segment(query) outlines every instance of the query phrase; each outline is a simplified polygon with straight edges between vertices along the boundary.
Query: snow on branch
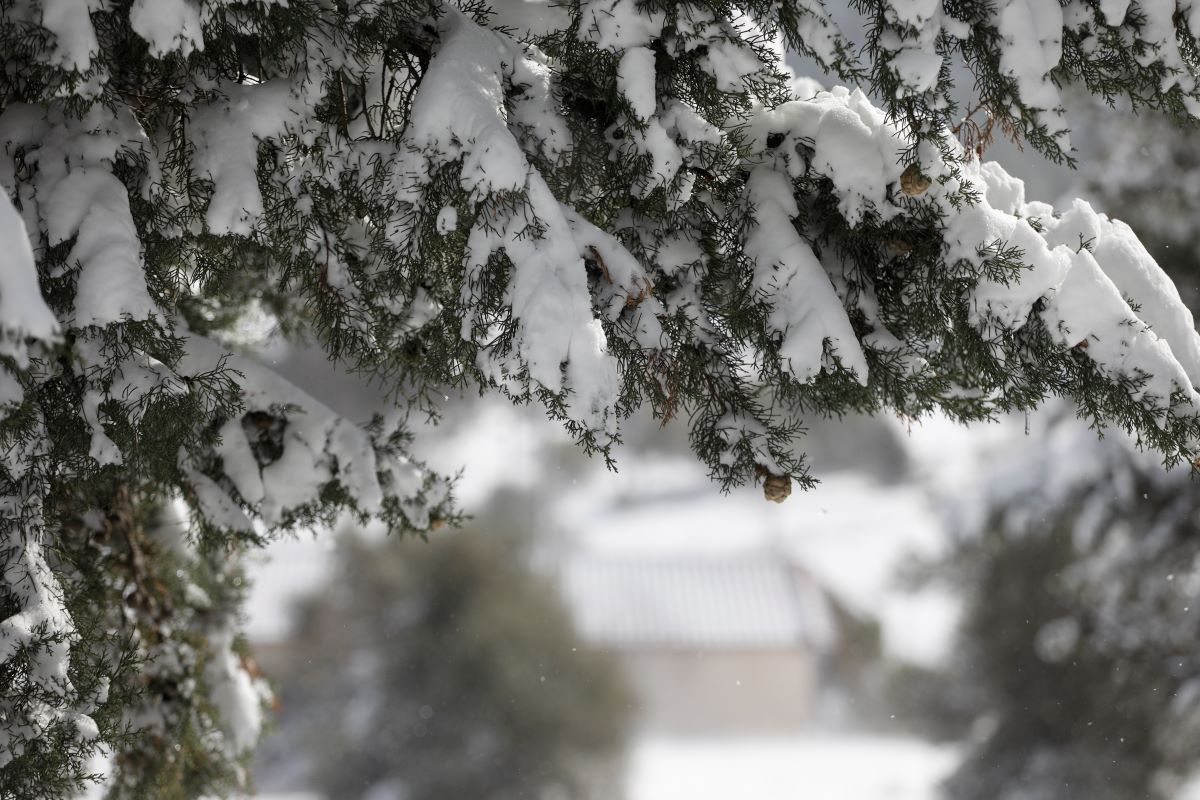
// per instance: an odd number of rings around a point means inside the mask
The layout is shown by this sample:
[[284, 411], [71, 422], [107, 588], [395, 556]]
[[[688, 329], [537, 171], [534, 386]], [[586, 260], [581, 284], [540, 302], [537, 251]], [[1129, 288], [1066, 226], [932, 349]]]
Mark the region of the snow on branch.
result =
[[[25, 361], [24, 339], [29, 338], [50, 342], [57, 339], [60, 331], [59, 323], [47, 306], [37, 285], [37, 271], [24, 224], [5, 191], [0, 187], [0, 355], [10, 356], [23, 366]], [[16, 398], [5, 383], [0, 391], [0, 403], [7, 403]], [[4, 381], [12, 380], [1, 376]]]
[[[221, 345], [196, 334], [188, 334], [188, 352], [174, 369], [180, 380], [218, 370], [236, 375], [240, 413], [222, 424], [216, 449], [181, 453], [181, 465], [193, 479], [198, 510], [211, 526], [249, 531], [249, 518], [255, 518], [271, 529], [294, 518], [298, 512], [323, 505], [322, 493], [332, 484], [340, 487], [352, 509], [363, 516], [380, 517], [387, 508], [402, 512], [412, 529], [426, 529], [448, 493], [448, 483], [430, 474], [360, 426], [349, 421], [265, 367], [248, 358], [230, 354]], [[197, 467], [216, 455], [221, 461], [216, 473], [203, 474]], [[235, 495], [221, 488], [216, 478], [227, 480]]]
[[[117, 646], [97, 632], [115, 630], [155, 665], [123, 674], [114, 703], [132, 703], [152, 677], [178, 688], [208, 673], [220, 696], [202, 699], [180, 691], [146, 719], [198, 742], [216, 729], [205, 707], [231, 718], [223, 747], [191, 752], [198, 775], [233, 774], [257, 728], [249, 683], [234, 654], [235, 556], [273, 531], [349, 513], [424, 532], [452, 514], [448, 484], [407, 457], [406, 414], [435, 414], [451, 390], [491, 390], [543, 406], [589, 450], [610, 458], [624, 419], [641, 408], [688, 426], [692, 448], [723, 487], [760, 480], [776, 500], [808, 476], [800, 436], [809, 418], [855, 411], [919, 416], [937, 408], [968, 422], [1066, 395], [1097, 425], [1131, 429], [1171, 461], [1193, 460], [1200, 435], [1200, 340], [1177, 292], [1130, 230], [1081, 202], [1059, 209], [1026, 200], [1021, 183], [984, 157], [990, 136], [1005, 134], [1059, 161], [1072, 158], [1060, 86], [1070, 82], [1184, 119], [1200, 108], [1193, 59], [1200, 8], [1193, 3], [871, 0], [855, 4], [867, 28], [863, 49], [847, 43], [820, 0], [751, 0], [743, 5], [587, 0], [557, 9], [530, 35], [497, 28], [479, 5], [424, 0], [382, 3], [44, 0], [6, 5], [0, 27], [8, 80], [0, 94], [0, 494], [39, 514], [3, 520], [0, 661], [17, 663], [49, 709], [22, 707], [20, 720], [93, 718], [111, 740], [117, 715], [86, 710]], [[349, 421], [223, 341], [251, 309], [283, 333], [318, 343], [333, 363], [377, 379], [397, 407], [386, 419]], [[178, 498], [190, 509], [199, 556], [154, 539], [146, 519]], [[825, 90], [788, 72], [786, 52], [806, 53], [850, 85]], [[79, 773], [83, 738], [78, 752], [32, 760], [43, 783]], [[972, 72], [972, 100], [964, 114], [949, 86], [953, 63]], [[69, 649], [80, 697], [51, 679]], [[204, 654], [167, 629], [212, 639]], [[202, 779], [195, 795], [221, 793]]]

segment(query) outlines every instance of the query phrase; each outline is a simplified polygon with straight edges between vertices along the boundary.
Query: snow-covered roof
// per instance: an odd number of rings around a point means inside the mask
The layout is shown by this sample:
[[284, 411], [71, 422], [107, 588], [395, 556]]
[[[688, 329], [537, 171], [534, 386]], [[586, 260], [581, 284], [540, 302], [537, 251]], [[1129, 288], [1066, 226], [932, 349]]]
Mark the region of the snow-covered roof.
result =
[[832, 639], [831, 616], [822, 592], [811, 579], [781, 557], [752, 554], [716, 558], [645, 556], [580, 555], [567, 560], [562, 567], [560, 584], [583, 636], [593, 643], [620, 648], [670, 648], [737, 649], [807, 647], [824, 649]]

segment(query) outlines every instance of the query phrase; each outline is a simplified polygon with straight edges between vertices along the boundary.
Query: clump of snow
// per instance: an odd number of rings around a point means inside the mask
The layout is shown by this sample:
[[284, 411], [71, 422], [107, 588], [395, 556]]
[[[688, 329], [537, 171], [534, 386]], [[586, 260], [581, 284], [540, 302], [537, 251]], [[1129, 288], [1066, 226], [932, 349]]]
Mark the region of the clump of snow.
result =
[[[59, 335], [59, 324], [40, 293], [34, 259], [25, 227], [7, 194], [0, 185], [0, 353], [15, 358], [20, 365], [25, 362], [25, 349], [23, 340], [27, 337], [47, 341], [54, 341]], [[21, 395], [17, 384], [14, 389], [0, 389], [0, 402], [10, 402]], [[5, 373], [0, 373], [0, 380], [16, 382]]]
[[[606, 336], [592, 313], [580, 243], [574, 239], [564, 211], [540, 174], [531, 168], [505, 118], [504, 59], [520, 60], [524, 55], [504, 38], [476, 26], [455, 11], [442, 18], [442, 43], [434, 55], [415, 98], [410, 142], [427, 162], [422, 172], [430, 175], [437, 165], [461, 159], [460, 185], [478, 200], [504, 192], [524, 192], [528, 206], [494, 208], [494, 218], [478, 221], [468, 236], [468, 265], [471, 275], [484, 268], [493, 254], [503, 250], [514, 266], [508, 293], [514, 319], [518, 320], [517, 353], [520, 364], [492, 365], [499, 372], [516, 373], [524, 366], [533, 380], [556, 393], [564, 388], [564, 364], [572, 417], [597, 430], [609, 426], [617, 389], [616, 364], [607, 352]], [[471, 338], [474, 318], [468, 313], [462, 323], [463, 338]], [[530, 237], [527, 227], [534, 218], [542, 225], [541, 237]], [[470, 275], [463, 291], [471, 292]]]
[[291, 81], [276, 80], [256, 85], [222, 84], [221, 91], [225, 96], [193, 111], [190, 122], [195, 149], [195, 167], [199, 175], [209, 175], [214, 185], [206, 216], [206, 224], [213, 233], [247, 235], [263, 212], [263, 200], [257, 177], [259, 141], [268, 137], [280, 137], [299, 117], [304, 105]]
[[1193, 315], [1183, 302], [1175, 285], [1153, 259], [1131, 229], [1124, 223], [1096, 213], [1086, 201], [1075, 200], [1070, 208], [1055, 220], [1047, 220], [1046, 238], [1049, 243], [1079, 246], [1080, 242], [1086, 243], [1096, 261], [1121, 295], [1139, 306], [1137, 314], [1159, 338], [1169, 343], [1172, 354], [1195, 384], [1200, 376], [1200, 337], [1196, 336]]
[[[682, 151], [659, 119], [650, 119], [643, 130], [636, 130], [629, 135], [628, 141], [639, 153], [651, 156], [651, 167], [638, 188], [643, 195], [661, 186], [666, 186], [672, 182], [683, 166]], [[676, 199], [676, 203], [687, 199], [686, 193]]]
[[632, 308], [632, 331], [639, 344], [647, 350], [655, 350], [662, 345], [663, 329], [659, 319], [667, 313], [662, 304], [652, 293], [653, 283], [642, 265], [617, 238], [593, 225], [569, 207], [563, 206], [563, 210], [574, 237], [584, 255], [593, 258], [601, 270], [603, 277], [597, 288], [597, 305], [606, 311], [607, 318], [614, 321]]
[[626, 51], [619, 63], [617, 73], [618, 88], [625, 97], [634, 113], [641, 120], [647, 120], [654, 113], [656, 105], [654, 52], [645, 47], [634, 47]]
[[229, 755], [236, 758], [249, 750], [257, 743], [263, 724], [263, 695], [233, 649], [234, 634], [231, 628], [221, 628], [209, 634], [208, 640], [213, 650], [205, 670], [205, 677], [209, 684], [210, 696], [218, 714], [221, 727], [226, 736], [226, 749]]
[[865, 124], [860, 115], [849, 107], [834, 106], [822, 118], [816, 133], [814, 151], [814, 163], [818, 170], [829, 175], [844, 198], [841, 211], [852, 225], [861, 221], [863, 206], [849, 199], [855, 196], [881, 198], [885, 188], [887, 171], [883, 157], [876, 146], [872, 129]]
[[[839, 210], [852, 226], [859, 224], [867, 210], [873, 210], [885, 219], [900, 215], [901, 208], [888, 200], [888, 187], [897, 183], [904, 168], [899, 162], [904, 146], [897, 130], [860, 90], [837, 87], [806, 100], [795, 100], [771, 109], [762, 109], [749, 120], [748, 130], [761, 149], [772, 134], [783, 136], [782, 142], [772, 149], [784, 161], [789, 176], [800, 177], [810, 168], [830, 178], [839, 196]], [[811, 162], [795, 156], [795, 145], [811, 143], [812, 153]]]
[[[278, 459], [264, 464], [254, 452], [242, 416], [225, 423], [216, 452], [221, 458], [223, 474], [235, 488], [239, 499], [268, 525], [278, 524], [292, 513], [317, 501], [325, 485], [336, 480], [363, 514], [379, 514], [387, 497], [400, 503], [411, 523], [419, 528], [428, 522], [428, 508], [440, 503], [439, 488], [433, 487], [424, 505], [416, 501], [426, 484], [426, 473], [402, 455], [379, 452], [369, 432], [352, 423], [263, 366], [247, 358], [227, 354], [215, 343], [193, 333], [189, 340], [189, 352], [177, 367], [179, 375], [204, 374], [222, 363], [240, 373], [243, 411], [272, 425], [278, 414], [283, 447]], [[240, 530], [251, 530], [250, 522], [239, 503], [210, 478], [199, 472], [187, 454], [181, 454], [181, 465], [188, 474], [202, 512], [213, 525]]]
[[[67, 263], [80, 266], [73, 321], [76, 326], [103, 325], [125, 319], [148, 319], [158, 314], [146, 287], [140, 242], [130, 210], [127, 189], [110, 171], [120, 149], [141, 147], [146, 139], [131, 116], [115, 114], [102, 105], [95, 105], [79, 120], [57, 108], [42, 110], [13, 103], [0, 114], [0, 140], [9, 154], [22, 147], [26, 162], [37, 166], [33, 195], [23, 198], [51, 246], [74, 240]], [[0, 178], [6, 178], [11, 166], [0, 167]]]
[[[745, 78], [761, 73], [764, 65], [747, 44], [751, 41], [760, 41], [765, 38], [763, 30], [750, 18], [739, 12], [728, 23], [714, 19], [707, 27], [711, 29], [705, 37], [707, 49], [701, 59], [701, 64], [714, 77], [717, 88], [721, 91], [736, 93], [745, 89]], [[779, 60], [779, 65], [784, 63], [784, 45], [777, 36], [771, 43], [773, 53]], [[734, 35], [729, 35], [727, 28], [731, 28]]]
[[458, 215], [456, 209], [450, 206], [445, 206], [439, 212], [436, 221], [436, 227], [439, 234], [444, 235], [454, 232], [458, 224]]
[[54, 34], [54, 45], [50, 53], [50, 63], [68, 70], [87, 71], [91, 66], [91, 60], [100, 48], [90, 16], [92, 12], [103, 10], [106, 4], [103, 0], [42, 0], [40, 24]]
[[665, 22], [665, 13], [640, 9], [635, 0], [590, 0], [582, 5], [581, 22], [578, 33], [581, 39], [594, 42], [598, 47], [617, 52], [648, 45], [661, 31]]
[[915, 93], [925, 93], [935, 88], [944, 62], [941, 56], [913, 48], [903, 48], [892, 57], [890, 65], [897, 73], [906, 90]]
[[151, 53], [159, 57], [176, 50], [185, 57], [194, 50], [203, 50], [200, 9], [194, 0], [135, 0], [130, 10], [130, 24], [134, 31], [147, 42]]
[[[1182, 392], [1190, 409], [1200, 409], [1200, 336], [1196, 333], [1191, 313], [1182, 302], [1175, 287], [1127, 227], [1096, 212], [1086, 202], [1078, 201], [1059, 215], [1042, 203], [1020, 203], [1023, 193], [1018, 182], [995, 164], [986, 169], [974, 168], [969, 177], [986, 188], [982, 201], [950, 216], [946, 237], [950, 247], [948, 260], [960, 259], [981, 265], [988, 243], [1018, 248], [1027, 267], [1016, 280], [981, 279], [972, 295], [974, 322], [985, 329], [995, 322], [1012, 330], [1022, 326], [1039, 298], [1047, 301], [1039, 315], [1062, 346], [1079, 348], [1113, 379], [1126, 378], [1141, 384], [1133, 396], [1149, 405], [1164, 420], [1175, 392]], [[992, 207], [990, 200], [994, 197], [1012, 211]], [[1032, 227], [1030, 218], [1044, 228], [1041, 234]]]
[[524, 57], [514, 59], [512, 64], [509, 123], [526, 149], [538, 153], [550, 163], [558, 163], [571, 149], [573, 142], [571, 132], [559, 110], [559, 103], [553, 86], [554, 76], [551, 60], [537, 48], [525, 45]]
[[[1023, 184], [998, 165], [962, 157], [961, 177], [954, 177], [937, 154], [921, 147], [919, 167], [934, 178], [919, 202], [935, 203], [945, 219], [946, 264], [969, 263], [981, 275], [970, 294], [972, 321], [982, 330], [1019, 330], [1042, 300], [1041, 318], [1063, 347], [1078, 347], [1110, 377], [1142, 384], [1132, 394], [1165, 421], [1174, 394], [1182, 393], [1191, 409], [1200, 409], [1200, 338], [1173, 285], [1126, 226], [1103, 217], [1082, 201], [1059, 213], [1046, 204], [1026, 202]], [[748, 239], [747, 252], [763, 267], [763, 231], [793, 230], [788, 218], [797, 216], [785, 176], [799, 177], [811, 171], [830, 177], [839, 197], [839, 209], [851, 226], [858, 225], [869, 210], [885, 221], [905, 212], [895, 198], [902, 168], [898, 158], [903, 149], [901, 134], [861, 92], [840, 88], [755, 113], [746, 128], [766, 163], [784, 170], [769, 181], [756, 170], [747, 186], [760, 223]], [[866, 366], [842, 311], [827, 295], [817, 304], [826, 311], [821, 324], [785, 342], [797, 377], [816, 374], [820, 335], [842, 350], [840, 356], [863, 380]], [[774, 286], [758, 271], [755, 284], [777, 300], [773, 322], [777, 329], [797, 331], [800, 318], [814, 322], [807, 298], [818, 296], [808, 289], [788, 295], [786, 282]], [[1024, 269], [1013, 279], [983, 275], [984, 264], [1003, 248], [1019, 252]], [[772, 244], [797, 258], [808, 246], [799, 237], [789, 244]], [[964, 187], [982, 190], [977, 202], [960, 202], [956, 196]], [[923, 9], [907, 5], [903, 19], [925, 18]], [[782, 140], [768, 148], [770, 137]], [[763, 194], [769, 182], [776, 190]]]
[[0, 622], [0, 664], [8, 662], [20, 648], [31, 643], [37, 631], [44, 625], [47, 637], [62, 637], [64, 641], [51, 643], [36, 657], [30, 678], [43, 689], [61, 694], [69, 692], [72, 688], [67, 673], [68, 640], [74, 637], [74, 630], [63, 602], [62, 590], [52, 573], [43, 553], [41, 542], [34, 537], [22, 537], [13, 527], [6, 534], [5, 550], [12, 549], [4, 564], [5, 582], [8, 589], [15, 592], [23, 610]]
[[[200, 514], [216, 528], [245, 533], [253, 532], [254, 528], [249, 518], [238, 504], [214, 481], [185, 462], [181, 466], [188, 482], [193, 491]], [[230, 468], [235, 468], [231, 462]]]
[[407, 135], [412, 145], [425, 154], [430, 166], [462, 160], [460, 183], [474, 200], [481, 200], [491, 193], [504, 191], [517, 192], [525, 186], [529, 170], [524, 154], [506, 124], [502, 57], [511, 55], [502, 38], [473, 24], [456, 11], [444, 16], [440, 23], [442, 41], [431, 60], [412, 103], [411, 125]]
[[1039, 122], [1046, 127], [1048, 134], [1057, 139], [1060, 147], [1065, 150], [1070, 148], [1065, 121], [1061, 112], [1062, 100], [1058, 89], [1048, 74], [1059, 65], [1062, 55], [1063, 11], [1057, 3], [1047, 3], [1036, 0], [1007, 0], [999, 10], [997, 21], [998, 30], [1004, 41], [1000, 56], [1002, 70], [1014, 79], [1024, 104], [1039, 110]]
[[781, 356], [798, 381], [807, 382], [815, 378], [825, 362], [825, 344], [828, 340], [832, 352], [865, 386], [868, 374], [866, 359], [829, 277], [806, 242], [797, 233], [791, 220], [799, 215], [791, 185], [785, 174], [760, 166], [749, 177], [749, 195], [755, 209], [756, 224], [747, 236], [745, 251], [755, 262], [754, 287], [775, 300], [768, 323], [782, 335]]
[[988, 246], [1006, 245], [1022, 250], [1021, 262], [1028, 267], [1017, 280], [1003, 280], [983, 277], [972, 292], [972, 318], [974, 323], [983, 328], [994, 322], [998, 326], [1015, 330], [1023, 326], [1036, 301], [1061, 284], [1071, 266], [1073, 254], [1065, 248], [1051, 249], [1027, 220], [989, 207], [986, 200], [953, 216], [947, 225], [946, 238], [948, 246], [947, 262], [965, 261], [980, 267], [991, 254]]
[[[21, 670], [31, 685], [44, 694], [23, 699], [10, 693], [0, 699], [0, 769], [22, 753], [27, 743], [44, 737], [52, 726], [67, 722], [76, 737], [86, 740], [97, 736], [95, 721], [77, 709], [83, 703], [69, 677], [70, 651], [78, 636], [65, 604], [62, 588], [48, 563], [33, 498], [0, 497], [0, 584], [19, 610], [0, 621], [0, 667], [22, 652], [28, 661], [27, 671]], [[57, 702], [49, 702], [41, 697], [57, 698]]]
[[82, 405], [83, 414], [91, 430], [91, 444], [88, 454], [100, 464], [119, 464], [123, 461], [120, 451], [107, 435], [102, 425], [100, 406], [104, 399], [100, 392], [92, 390], [85, 394]]
[[1025, 184], [1019, 179], [1010, 175], [995, 161], [988, 161], [977, 164], [987, 203], [994, 208], [1007, 214], [1015, 214], [1025, 206]]

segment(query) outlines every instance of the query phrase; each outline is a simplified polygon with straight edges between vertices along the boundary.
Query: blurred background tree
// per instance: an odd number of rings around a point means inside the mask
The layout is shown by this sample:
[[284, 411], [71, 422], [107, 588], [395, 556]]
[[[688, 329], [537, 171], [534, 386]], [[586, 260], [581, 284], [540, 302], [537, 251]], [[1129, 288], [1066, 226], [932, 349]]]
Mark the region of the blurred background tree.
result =
[[353, 533], [342, 538], [328, 583], [300, 604], [294, 636], [274, 656], [273, 675], [278, 675], [282, 737], [268, 742], [263, 760], [267, 773], [275, 762], [295, 763], [296, 748], [307, 752], [311, 784], [332, 798], [383, 800], [444, 800], [619, 797], [620, 764], [632, 702], [613, 659], [582, 644], [552, 582], [528, 567], [525, 537], [511, 532], [465, 530], [424, 541], [369, 541]]
[[953, 670], [978, 716], [970, 752], [947, 787], [952, 800], [1172, 799], [1198, 764], [1193, 744], [1200, 733], [1200, 660], [1193, 642], [1200, 617], [1200, 528], [1200, 498], [1185, 473], [1162, 477], [1157, 464], [1132, 452], [1127, 441], [1085, 442], [1090, 432], [1056, 419], [1045, 433], [1049, 445], [1038, 459], [1025, 458], [1007, 472], [997, 470], [981, 534], [964, 536], [952, 558], [967, 601]]
[[[1157, 459], [1140, 452], [1141, 441], [1118, 434], [1099, 442], [1064, 408], [1031, 418], [1028, 427], [1036, 446], [1020, 443], [1021, 451], [995, 464], [977, 493], [954, 499], [957, 540], [947, 564], [949, 577], [960, 586], [966, 602], [950, 680], [938, 694], [924, 693], [925, 713], [948, 731], [964, 731], [945, 712], [949, 704], [975, 718], [966, 757], [945, 789], [950, 800], [1173, 799], [1200, 764], [1193, 744], [1200, 730], [1200, 660], [1194, 647], [1200, 612], [1200, 496], [1184, 470], [1163, 474]], [[1095, 150], [1080, 174], [1081, 192], [1103, 211], [1128, 223], [1171, 277], [1194, 314], [1200, 306], [1196, 261], [1200, 254], [1200, 153], [1195, 147], [1193, 126], [1179, 127], [1154, 114], [1136, 120], [1095, 108], [1087, 146]]]

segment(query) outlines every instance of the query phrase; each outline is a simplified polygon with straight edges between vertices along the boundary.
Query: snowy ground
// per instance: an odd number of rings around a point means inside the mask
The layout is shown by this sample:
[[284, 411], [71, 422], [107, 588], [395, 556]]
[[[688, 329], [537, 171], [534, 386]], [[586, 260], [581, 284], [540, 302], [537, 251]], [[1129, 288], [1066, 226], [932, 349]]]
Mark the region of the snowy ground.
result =
[[910, 739], [856, 736], [815, 736], [773, 739], [647, 740], [638, 745], [631, 761], [628, 788], [628, 800], [727, 800], [746, 797], [755, 800], [935, 800], [937, 784], [953, 769], [957, 757], [953, 750]]
[[[803, 737], [757, 739], [647, 739], [636, 743], [630, 757], [625, 800], [883, 800], [937, 800], [937, 785], [956, 764], [954, 750], [910, 739], [877, 737], [812, 735]], [[323, 800], [319, 795], [296, 793], [263, 795], [258, 800]]]

